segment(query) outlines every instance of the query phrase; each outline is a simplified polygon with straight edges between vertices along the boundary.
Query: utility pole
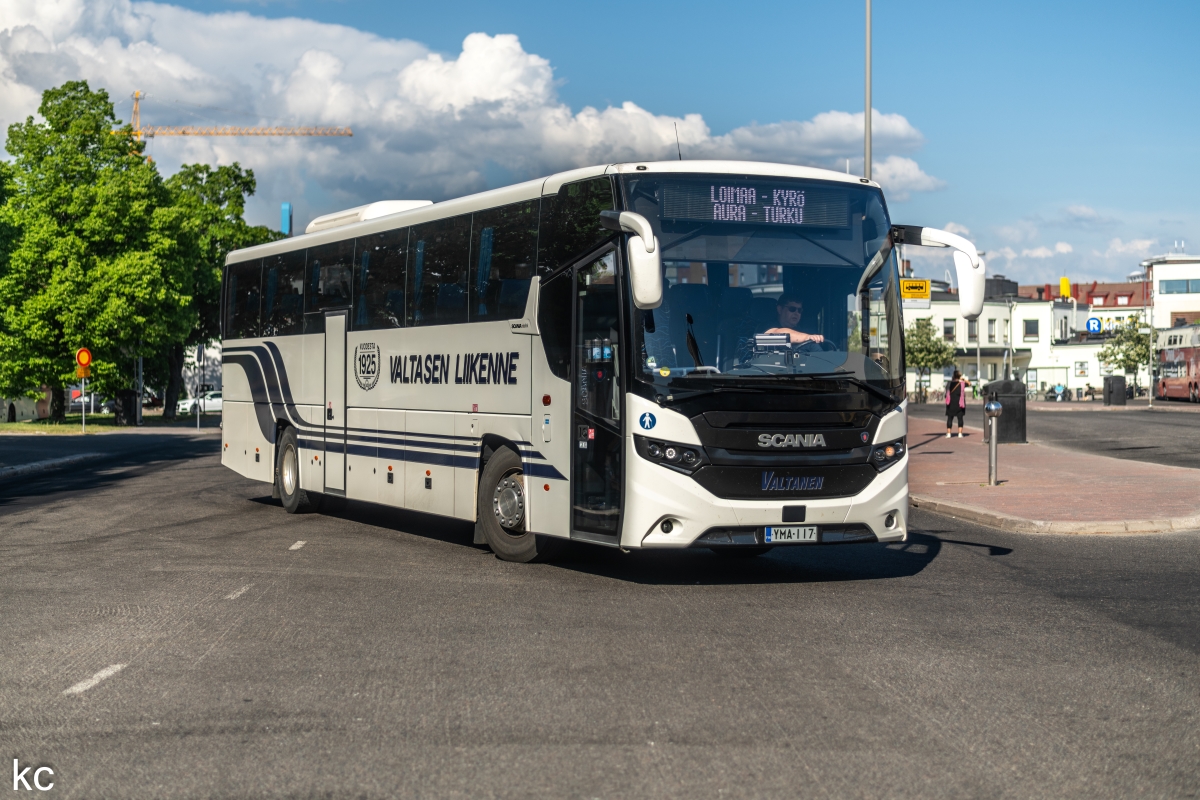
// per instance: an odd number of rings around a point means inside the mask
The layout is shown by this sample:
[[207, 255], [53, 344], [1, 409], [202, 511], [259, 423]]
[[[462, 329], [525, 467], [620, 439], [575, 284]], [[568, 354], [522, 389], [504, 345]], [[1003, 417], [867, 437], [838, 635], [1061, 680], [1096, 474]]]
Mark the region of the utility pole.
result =
[[872, 106], [872, 73], [871, 58], [872, 44], [871, 40], [872, 32], [872, 19], [871, 0], [866, 0], [866, 29], [865, 52], [865, 112], [864, 116], [865, 128], [864, 153], [864, 178], [872, 180], [872, 133], [871, 128]]
[[1154, 355], [1156, 340], [1155, 327], [1153, 323], [1153, 319], [1151, 299], [1152, 283], [1150, 276], [1151, 267], [1148, 265], [1144, 267], [1143, 278], [1143, 305], [1146, 310], [1147, 323], [1149, 330], [1148, 381], [1148, 409], [1153, 410], [1154, 388], [1153, 371]]

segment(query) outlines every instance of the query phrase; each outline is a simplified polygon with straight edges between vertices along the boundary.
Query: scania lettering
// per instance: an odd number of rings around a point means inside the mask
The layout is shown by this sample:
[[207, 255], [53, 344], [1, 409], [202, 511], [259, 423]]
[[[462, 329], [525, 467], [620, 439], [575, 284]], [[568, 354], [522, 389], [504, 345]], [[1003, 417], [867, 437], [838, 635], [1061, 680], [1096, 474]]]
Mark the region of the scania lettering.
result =
[[472, 521], [476, 540], [509, 561], [545, 559], [570, 540], [633, 550], [703, 548], [726, 553], [758, 553], [776, 547], [905, 540], [908, 498], [903, 332], [898, 251], [901, 246], [950, 247], [957, 269], [961, 315], [973, 320], [982, 308], [984, 268], [971, 242], [942, 230], [892, 224], [880, 186], [844, 173], [760, 162], [676, 162], [599, 165], [440, 203], [386, 201], [316, 219], [304, 235], [230, 253], [221, 285], [224, 397], [222, 463], [246, 477], [272, 484], [288, 513], [317, 510], [327, 497], [339, 497]]

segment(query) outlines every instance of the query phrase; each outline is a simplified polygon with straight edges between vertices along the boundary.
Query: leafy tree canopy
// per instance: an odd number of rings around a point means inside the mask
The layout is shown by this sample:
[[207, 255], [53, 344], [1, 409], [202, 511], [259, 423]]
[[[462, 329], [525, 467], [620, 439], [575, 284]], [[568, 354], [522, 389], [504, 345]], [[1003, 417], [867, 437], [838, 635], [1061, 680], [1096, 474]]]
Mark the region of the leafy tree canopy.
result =
[[954, 364], [955, 352], [954, 345], [940, 337], [931, 320], [925, 317], [915, 320], [905, 331], [905, 358], [908, 366], [916, 368], [919, 376], [927, 376], [932, 369], [940, 369]]
[[1149, 364], [1151, 335], [1137, 332], [1145, 324], [1139, 315], [1133, 315], [1126, 319], [1123, 324], [1116, 328], [1098, 355], [1099, 362], [1110, 364], [1136, 377], [1139, 367]]
[[245, 197], [255, 192], [254, 174], [235, 163], [230, 166], [187, 165], [165, 181], [126, 125], [120, 127], [107, 92], [91, 89], [85, 81], [73, 81], [45, 92], [38, 111], [41, 122], [32, 117], [9, 127], [6, 147], [13, 161], [0, 164], [0, 394], [21, 394], [46, 384], [54, 391], [54, 415], [62, 414], [64, 387], [75, 383], [73, 352], [84, 345], [93, 351], [92, 383], [102, 394], [132, 387], [137, 357], [145, 357], [149, 384], [168, 383], [178, 393], [185, 345], [210, 341], [218, 335], [220, 271], [227, 251], [275, 239], [280, 234], [244, 223]]
[[127, 127], [117, 134], [110, 133], [118, 125], [106, 91], [91, 91], [86, 82], [75, 81], [45, 92], [39, 111], [44, 123], [30, 118], [9, 128], [6, 148], [13, 157], [10, 189], [0, 212], [6, 246], [0, 266], [0, 391], [17, 394], [45, 384], [59, 391], [74, 380], [73, 352], [84, 345], [94, 352], [93, 379], [102, 392], [130, 386], [134, 360], [186, 335], [197, 324], [186, 275], [196, 247], [184, 231], [184, 212], [176, 207], [156, 168], [141, 156], [141, 147]]

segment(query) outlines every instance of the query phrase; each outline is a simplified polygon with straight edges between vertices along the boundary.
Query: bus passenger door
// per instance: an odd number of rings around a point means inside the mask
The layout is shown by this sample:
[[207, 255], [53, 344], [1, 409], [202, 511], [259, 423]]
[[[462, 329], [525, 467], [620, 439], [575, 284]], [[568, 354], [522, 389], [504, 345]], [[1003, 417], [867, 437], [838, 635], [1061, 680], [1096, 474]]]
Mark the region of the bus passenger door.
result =
[[346, 414], [345, 404], [347, 311], [326, 312], [325, 325], [325, 424], [324, 485], [326, 491], [333, 494], [345, 494], [345, 474]]
[[574, 384], [574, 411], [572, 445], [572, 537], [584, 539], [595, 537], [614, 544], [618, 540], [623, 478], [619, 345], [619, 305], [615, 250], [575, 267]]

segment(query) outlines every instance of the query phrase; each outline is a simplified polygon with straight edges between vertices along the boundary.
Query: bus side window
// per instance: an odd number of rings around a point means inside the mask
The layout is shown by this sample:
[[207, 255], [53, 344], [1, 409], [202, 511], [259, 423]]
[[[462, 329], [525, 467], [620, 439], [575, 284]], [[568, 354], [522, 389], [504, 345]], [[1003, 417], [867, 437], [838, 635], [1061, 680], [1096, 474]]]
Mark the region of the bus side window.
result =
[[607, 176], [563, 185], [555, 197], [544, 197], [542, 203], [538, 263], [539, 270], [544, 273], [584, 256], [614, 234], [600, 225], [599, 211], [615, 208], [611, 179]]
[[520, 318], [523, 314], [536, 259], [538, 230], [538, 201], [529, 201], [492, 209], [474, 214], [472, 227], [471, 268], [469, 309], [471, 321]]
[[467, 310], [471, 220], [470, 214], [413, 226], [409, 239], [409, 262], [412, 266], [408, 271], [407, 324], [411, 326], [439, 325], [468, 322]]
[[569, 381], [571, 377], [571, 317], [573, 304], [571, 271], [565, 271], [549, 281], [541, 285], [538, 307], [538, 326], [543, 347], [552, 373], [558, 378]]
[[357, 239], [356, 245], [356, 261], [354, 279], [354, 298], [355, 306], [352, 317], [354, 330], [367, 330], [405, 327], [405, 272], [407, 253], [408, 229], [404, 228]]
[[303, 300], [305, 251], [295, 251], [264, 259], [263, 271], [262, 336], [280, 336], [300, 334], [303, 328]]
[[260, 303], [261, 259], [229, 265], [226, 271], [226, 318], [224, 328], [224, 338], [229, 339], [253, 338], [259, 336], [259, 309]]

